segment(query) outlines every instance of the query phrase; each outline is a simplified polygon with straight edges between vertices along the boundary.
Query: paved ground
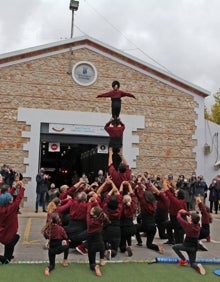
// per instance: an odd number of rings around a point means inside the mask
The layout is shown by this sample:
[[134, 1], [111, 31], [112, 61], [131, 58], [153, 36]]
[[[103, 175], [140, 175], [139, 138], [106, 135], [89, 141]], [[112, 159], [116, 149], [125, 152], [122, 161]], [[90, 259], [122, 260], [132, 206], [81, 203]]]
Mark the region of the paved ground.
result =
[[[43, 249], [45, 241], [40, 231], [44, 224], [46, 219], [46, 213], [40, 212], [36, 214], [33, 210], [25, 208], [21, 209], [22, 214], [19, 215], [19, 233], [21, 237], [19, 242], [15, 249], [14, 255], [15, 257], [14, 262], [44, 262], [48, 260], [47, 250]], [[170, 245], [164, 245], [165, 251], [164, 256], [158, 253], [150, 250], [145, 247], [136, 247], [136, 241], [134, 238], [133, 243], [133, 256], [129, 257], [125, 254], [118, 253], [118, 255], [111, 261], [141, 261], [152, 260], [158, 257], [163, 257], [165, 258], [170, 257], [177, 258], [172, 249]], [[211, 226], [211, 242], [207, 244], [206, 240], [203, 241], [208, 250], [207, 252], [198, 252], [197, 258], [220, 258], [220, 214], [216, 215], [213, 215], [214, 221]], [[88, 260], [87, 256], [78, 254], [71, 248], [69, 256], [69, 261], [72, 262], [76, 261], [83, 262]], [[157, 234], [154, 242], [161, 244], [167, 240], [160, 240]], [[57, 256], [57, 261], [63, 259], [63, 255]], [[3, 247], [4, 246], [0, 245], [0, 253], [4, 252], [3, 251]], [[143, 236], [143, 243], [145, 243], [145, 239]]]

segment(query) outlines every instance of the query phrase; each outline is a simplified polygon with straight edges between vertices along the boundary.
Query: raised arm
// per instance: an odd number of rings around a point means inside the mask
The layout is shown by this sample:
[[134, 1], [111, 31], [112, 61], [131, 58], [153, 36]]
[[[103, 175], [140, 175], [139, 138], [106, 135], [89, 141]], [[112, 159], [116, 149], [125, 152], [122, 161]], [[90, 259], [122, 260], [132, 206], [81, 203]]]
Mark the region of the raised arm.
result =
[[121, 158], [121, 160], [127, 167], [128, 165], [128, 163], [126, 159], [124, 158], [123, 154], [123, 150], [121, 147], [120, 150], [118, 154]]
[[121, 97], [125, 97], [128, 96], [126, 97], [131, 97], [135, 99], [136, 99], [136, 98], [133, 94], [122, 91], [121, 92]]
[[112, 147], [109, 147], [109, 151], [108, 149], [109, 153], [108, 160], [108, 166], [109, 166], [113, 163], [112, 154], [113, 156], [113, 151]]
[[113, 94], [113, 90], [111, 90], [111, 91], [97, 95], [96, 98], [109, 97], [111, 98]]

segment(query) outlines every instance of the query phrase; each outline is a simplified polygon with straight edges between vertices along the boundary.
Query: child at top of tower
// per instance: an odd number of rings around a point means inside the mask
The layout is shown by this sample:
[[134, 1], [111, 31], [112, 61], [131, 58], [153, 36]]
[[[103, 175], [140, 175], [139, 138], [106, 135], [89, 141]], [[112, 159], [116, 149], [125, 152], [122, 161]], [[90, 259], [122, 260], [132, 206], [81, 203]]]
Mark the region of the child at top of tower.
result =
[[97, 98], [106, 97], [112, 98], [111, 99], [111, 104], [112, 116], [115, 120], [116, 119], [119, 117], [121, 109], [121, 98], [124, 97], [131, 97], [135, 99], [137, 98], [133, 95], [133, 94], [122, 91], [118, 88], [120, 88], [120, 82], [118, 81], [113, 81], [112, 84], [112, 88], [114, 89], [108, 92], [104, 93], [98, 95]]

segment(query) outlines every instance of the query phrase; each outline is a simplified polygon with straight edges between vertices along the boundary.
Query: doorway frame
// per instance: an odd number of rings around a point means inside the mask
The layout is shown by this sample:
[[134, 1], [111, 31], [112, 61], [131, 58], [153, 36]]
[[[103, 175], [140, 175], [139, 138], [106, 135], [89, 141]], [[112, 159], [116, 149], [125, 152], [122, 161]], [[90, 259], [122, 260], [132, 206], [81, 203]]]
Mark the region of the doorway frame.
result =
[[[24, 158], [24, 165], [26, 166], [26, 170], [22, 175], [30, 180], [25, 185], [26, 189], [25, 194], [27, 200], [24, 204], [25, 207], [34, 207], [36, 195], [36, 176], [38, 172], [41, 126], [42, 123], [52, 123], [69, 124], [67, 125], [76, 124], [86, 126], [103, 127], [110, 118], [110, 115], [105, 113], [85, 112], [54, 110], [27, 108], [20, 107], [18, 110], [17, 120], [26, 123], [26, 125], [30, 126], [30, 131], [23, 131], [21, 136], [29, 139], [29, 141], [23, 145], [23, 150], [28, 152], [28, 157]], [[123, 136], [123, 152], [131, 168], [136, 168], [136, 159], [139, 154], [139, 150], [138, 146], [139, 140], [139, 136], [134, 134], [137, 129], [143, 129], [145, 126], [145, 117], [136, 115], [121, 115], [121, 118], [126, 127]], [[103, 136], [107, 136], [107, 133], [103, 131]]]

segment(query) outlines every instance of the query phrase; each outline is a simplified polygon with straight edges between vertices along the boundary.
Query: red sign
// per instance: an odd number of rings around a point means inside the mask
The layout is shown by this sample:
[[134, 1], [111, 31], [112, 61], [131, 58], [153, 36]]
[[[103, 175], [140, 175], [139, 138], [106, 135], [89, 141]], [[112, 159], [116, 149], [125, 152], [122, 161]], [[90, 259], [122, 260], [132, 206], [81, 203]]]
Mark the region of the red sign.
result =
[[49, 151], [50, 152], [60, 152], [60, 143], [49, 143], [49, 149], [48, 147]]
[[57, 151], [58, 145], [54, 143], [54, 144], [51, 145], [51, 149], [55, 151], [56, 149]]

